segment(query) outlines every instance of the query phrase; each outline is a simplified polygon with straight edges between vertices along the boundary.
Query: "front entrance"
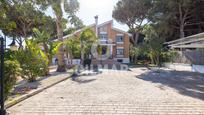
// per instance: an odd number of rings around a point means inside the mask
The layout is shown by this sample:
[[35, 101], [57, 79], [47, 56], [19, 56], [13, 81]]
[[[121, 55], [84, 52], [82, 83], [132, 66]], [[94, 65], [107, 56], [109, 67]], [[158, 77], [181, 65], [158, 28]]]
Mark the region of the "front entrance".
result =
[[112, 51], [113, 53], [112, 46], [104, 45], [99, 45], [97, 48], [98, 60], [102, 60], [113, 59], [112, 53], [113, 55]]
[[107, 48], [108, 50], [107, 46], [101, 46], [102, 48], [101, 47], [102, 51], [102, 55], [105, 55], [107, 52]]

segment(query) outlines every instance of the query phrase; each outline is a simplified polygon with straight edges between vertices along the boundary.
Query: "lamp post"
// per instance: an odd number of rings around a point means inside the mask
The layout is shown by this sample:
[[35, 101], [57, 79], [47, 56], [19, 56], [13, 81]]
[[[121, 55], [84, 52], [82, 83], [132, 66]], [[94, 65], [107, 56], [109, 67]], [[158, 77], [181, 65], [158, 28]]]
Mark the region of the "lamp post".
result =
[[4, 69], [4, 56], [5, 42], [3, 37], [0, 37], [0, 63], [1, 61], [0, 66], [0, 75], [1, 83], [0, 81], [1, 85], [1, 90], [0, 88], [1, 95], [0, 102], [1, 108], [0, 115], [5, 115], [6, 113], [6, 111], [4, 107], [4, 77], [3, 73]]
[[[1, 95], [0, 99], [0, 103], [1, 107], [0, 115], [5, 115], [7, 114], [5, 109], [4, 106], [4, 76], [5, 78], [4, 73], [4, 54], [6, 46], [6, 42], [4, 38], [0, 36], [0, 81], [1, 79], [0, 84], [1, 82], [0, 91], [0, 97]], [[18, 48], [16, 44], [15, 46], [15, 39], [13, 39], [12, 43], [9, 45], [11, 50], [14, 51], [16, 51]]]

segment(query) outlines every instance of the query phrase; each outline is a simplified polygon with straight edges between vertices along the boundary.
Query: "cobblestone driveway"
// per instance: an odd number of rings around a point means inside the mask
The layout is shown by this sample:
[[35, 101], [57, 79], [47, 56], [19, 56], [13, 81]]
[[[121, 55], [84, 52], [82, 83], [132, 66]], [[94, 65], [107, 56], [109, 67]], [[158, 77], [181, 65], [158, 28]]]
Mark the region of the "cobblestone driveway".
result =
[[[105, 114], [109, 115], [116, 114], [125, 115], [123, 114], [141, 115], [152, 114], [156, 115], [160, 114], [165, 115], [173, 114], [172, 115], [182, 114], [185, 115], [190, 114], [194, 115], [198, 114], [200, 115], [204, 114], [204, 100], [200, 97], [204, 96], [204, 80], [199, 82], [199, 88], [201, 87], [199, 94], [199, 96], [195, 95], [188, 95], [184, 93], [180, 92], [179, 88], [172, 86], [180, 86], [181, 88], [185, 86], [187, 82], [180, 84], [177, 82], [164, 82], [159, 80], [166, 76], [159, 75], [160, 77], [156, 83], [155, 78], [147, 77], [146, 79], [145, 75], [149, 72], [144, 68], [136, 68], [131, 71], [115, 72], [104, 72], [101, 74], [91, 76], [84, 76], [74, 79], [70, 79], [54, 86], [8, 109], [10, 115], [76, 115], [82, 115], [86, 114], [90, 115], [100, 115]], [[157, 75], [156, 73], [152, 73], [152, 75]], [[203, 79], [202, 76], [200, 76], [199, 79]]]

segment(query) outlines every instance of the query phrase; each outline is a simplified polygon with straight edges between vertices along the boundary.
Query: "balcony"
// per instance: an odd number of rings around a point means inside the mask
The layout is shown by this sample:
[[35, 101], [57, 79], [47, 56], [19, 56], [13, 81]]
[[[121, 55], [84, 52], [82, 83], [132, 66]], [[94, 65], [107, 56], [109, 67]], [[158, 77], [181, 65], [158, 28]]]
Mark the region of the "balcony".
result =
[[124, 55], [116, 55], [117, 58], [124, 58]]
[[100, 39], [99, 44], [102, 45], [116, 45], [116, 43], [109, 39]]

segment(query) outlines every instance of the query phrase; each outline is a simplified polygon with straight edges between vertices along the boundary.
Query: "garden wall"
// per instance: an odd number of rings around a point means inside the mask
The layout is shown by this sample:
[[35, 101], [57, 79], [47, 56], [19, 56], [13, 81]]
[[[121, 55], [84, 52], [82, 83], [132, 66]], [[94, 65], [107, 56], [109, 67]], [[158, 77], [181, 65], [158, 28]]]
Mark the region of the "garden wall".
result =
[[192, 71], [192, 66], [189, 64], [175, 63], [164, 63], [164, 67], [165, 67], [178, 71]]
[[204, 65], [193, 65], [189, 64], [175, 63], [164, 63], [164, 67], [166, 67], [173, 70], [180, 71], [186, 71], [193, 72], [204, 73]]
[[192, 65], [192, 71], [195, 72], [204, 73], [204, 65]]
[[192, 50], [178, 51], [178, 55], [173, 59], [173, 63], [180, 63], [191, 64], [200, 65], [204, 65], [204, 49], [198, 49], [196, 50]]

